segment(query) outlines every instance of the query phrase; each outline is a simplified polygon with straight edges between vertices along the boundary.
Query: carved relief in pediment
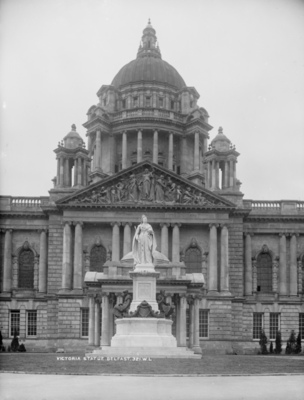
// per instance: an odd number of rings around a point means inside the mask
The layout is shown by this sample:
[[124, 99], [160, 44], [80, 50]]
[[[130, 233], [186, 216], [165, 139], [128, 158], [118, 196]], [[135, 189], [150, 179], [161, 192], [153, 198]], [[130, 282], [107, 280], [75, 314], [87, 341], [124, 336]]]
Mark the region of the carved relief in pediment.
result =
[[138, 170], [130, 172], [129, 174], [106, 183], [100, 187], [92, 190], [81, 195], [72, 201], [79, 203], [108, 204], [131, 203], [161, 204], [172, 205], [176, 204], [189, 205], [211, 206], [224, 204], [211, 196], [207, 196], [199, 190], [190, 185], [189, 186], [180, 180], [167, 175], [158, 170], [144, 166], [144, 167]]

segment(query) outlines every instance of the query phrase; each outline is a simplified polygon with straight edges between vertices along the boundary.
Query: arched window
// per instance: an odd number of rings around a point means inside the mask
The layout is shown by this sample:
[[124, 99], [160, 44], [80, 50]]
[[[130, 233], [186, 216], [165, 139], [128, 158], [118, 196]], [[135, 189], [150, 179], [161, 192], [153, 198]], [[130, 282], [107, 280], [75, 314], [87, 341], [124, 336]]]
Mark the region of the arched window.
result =
[[269, 293], [272, 292], [272, 259], [268, 249], [267, 246], [263, 246], [262, 252], [258, 255], [257, 260], [257, 291], [265, 293]]
[[190, 247], [186, 250], [185, 255], [184, 261], [187, 268], [187, 273], [201, 273], [202, 271], [202, 256], [201, 251], [199, 248], [195, 239], [192, 239]]
[[29, 249], [27, 245], [24, 245], [24, 246], [20, 253], [19, 254], [19, 264], [18, 283], [18, 287], [20, 288], [33, 289], [34, 287], [34, 255], [33, 251]]
[[105, 248], [101, 245], [96, 245], [91, 249], [90, 256], [90, 271], [101, 272], [103, 271], [103, 266], [106, 261], [106, 259], [107, 253]]

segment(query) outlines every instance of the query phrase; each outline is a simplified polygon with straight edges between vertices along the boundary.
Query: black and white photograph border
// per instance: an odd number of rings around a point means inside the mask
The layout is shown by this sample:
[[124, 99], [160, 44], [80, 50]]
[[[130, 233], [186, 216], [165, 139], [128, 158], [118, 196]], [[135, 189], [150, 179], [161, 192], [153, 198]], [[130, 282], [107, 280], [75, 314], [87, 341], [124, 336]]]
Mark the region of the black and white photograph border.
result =
[[101, 397], [199, 399], [300, 399], [304, 390], [304, 176], [304, 51], [304, 0], [153, 0], [0, 0], [1, 32], [0, 205], [0, 394], [4, 399], [82, 399], [89, 394], [92, 399]]

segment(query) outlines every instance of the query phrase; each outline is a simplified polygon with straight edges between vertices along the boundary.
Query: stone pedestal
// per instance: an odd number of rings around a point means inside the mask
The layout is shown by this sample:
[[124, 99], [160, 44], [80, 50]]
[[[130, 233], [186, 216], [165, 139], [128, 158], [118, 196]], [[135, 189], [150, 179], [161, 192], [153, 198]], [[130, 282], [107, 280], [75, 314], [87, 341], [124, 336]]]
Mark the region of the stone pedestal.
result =
[[130, 275], [133, 280], [133, 300], [131, 304], [130, 311], [132, 312], [136, 311], [137, 308], [144, 300], [149, 303], [154, 311], [158, 311], [158, 305], [156, 301], [156, 280], [159, 276], [159, 272], [156, 272], [153, 264], [137, 264], [134, 271], [130, 272]]

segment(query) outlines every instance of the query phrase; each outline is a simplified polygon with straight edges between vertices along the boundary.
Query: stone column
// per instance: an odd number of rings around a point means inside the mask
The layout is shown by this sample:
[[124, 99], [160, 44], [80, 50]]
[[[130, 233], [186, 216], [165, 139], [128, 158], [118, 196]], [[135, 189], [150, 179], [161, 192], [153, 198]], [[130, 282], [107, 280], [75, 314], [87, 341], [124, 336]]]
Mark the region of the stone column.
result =
[[[96, 135], [96, 148], [94, 156], [95, 156], [95, 170], [100, 171], [102, 170], [101, 165], [101, 131], [99, 130], [97, 130]], [[78, 183], [79, 185], [79, 182]]]
[[74, 181], [73, 186], [77, 186], [78, 182], [77, 182], [78, 166], [78, 160], [76, 159], [74, 159]]
[[223, 225], [221, 231], [221, 271], [220, 284], [220, 288], [221, 292], [228, 292], [229, 294], [229, 254], [228, 233], [228, 229], [226, 225]]
[[122, 169], [126, 169], [127, 167], [127, 133], [125, 130], [122, 134]]
[[175, 313], [176, 317], [175, 321], [176, 333], [177, 346], [180, 346], [180, 298], [178, 293], [176, 293], [174, 297], [175, 299]]
[[254, 294], [257, 292], [257, 260], [254, 256], [252, 259], [252, 290]]
[[233, 187], [236, 187], [236, 160], [233, 164]]
[[3, 292], [10, 292], [12, 287], [12, 231], [13, 230], [9, 229], [5, 231], [4, 256], [3, 277]]
[[95, 326], [95, 299], [94, 295], [90, 295], [89, 298], [89, 342], [88, 344], [92, 346], [94, 345]]
[[132, 249], [131, 234], [131, 228], [132, 224], [129, 222], [123, 224], [124, 226], [124, 233], [123, 252], [123, 256], [124, 256], [129, 253]]
[[73, 284], [73, 288], [76, 289], [82, 289], [83, 284], [82, 279], [83, 281], [83, 236], [82, 227], [83, 223], [81, 222], [77, 222], [75, 228], [75, 233], [74, 254], [74, 265]]
[[229, 186], [232, 187], [234, 187], [234, 160], [230, 160], [229, 174], [230, 184]]
[[161, 253], [168, 257], [168, 228], [169, 224], [163, 223], [161, 225], [160, 223], [161, 229]]
[[109, 136], [110, 154], [110, 170], [113, 175], [115, 172], [116, 153], [116, 140], [113, 134], [110, 134]]
[[109, 336], [109, 295], [106, 293], [102, 293], [102, 329], [101, 346], [108, 346], [110, 345]]
[[200, 167], [199, 146], [199, 132], [195, 132], [194, 135], [194, 169], [195, 171], [199, 171]]
[[209, 242], [209, 269], [208, 273], [209, 279], [209, 286], [208, 284], [209, 292], [217, 292], [218, 290], [218, 265], [217, 244], [217, 229], [218, 225], [214, 224], [210, 224], [209, 227], [210, 227]]
[[215, 188], [218, 189], [219, 189], [219, 161], [216, 161], [215, 164], [216, 171], [215, 172], [215, 179], [216, 177]]
[[47, 235], [45, 230], [40, 231], [40, 247], [39, 268], [39, 279], [38, 288], [39, 292], [44, 293], [47, 291]]
[[57, 167], [56, 182], [56, 186], [59, 186], [60, 184], [60, 157], [57, 156]]
[[246, 232], [245, 237], [245, 296], [251, 296], [253, 291], [252, 284], [252, 276], [253, 278], [252, 269], [252, 245], [251, 240], [252, 234]]
[[224, 186], [226, 188], [230, 187], [229, 186], [229, 162], [227, 161], [225, 161], [225, 168], [224, 172], [225, 178], [224, 183], [225, 181]]
[[187, 303], [187, 299], [185, 294], [181, 294], [180, 297], [180, 305], [179, 324], [179, 338], [180, 344], [178, 344], [182, 347], [186, 347], [186, 315]]
[[62, 188], [64, 185], [64, 161], [63, 157], [60, 157], [60, 182], [59, 184]]
[[158, 164], [158, 131], [156, 130], [154, 131], [153, 140], [153, 163]]
[[211, 173], [211, 188], [214, 189], [216, 188], [216, 162], [213, 158], [212, 162]]
[[297, 239], [296, 234], [292, 234], [290, 241], [290, 295], [295, 296], [297, 295]]
[[188, 171], [187, 170], [187, 142], [186, 135], [183, 135], [181, 141], [181, 175], [185, 176], [186, 175]]
[[208, 141], [207, 137], [204, 137], [203, 142], [203, 152], [204, 156], [205, 154], [208, 150]]
[[193, 344], [193, 348], [194, 352], [199, 354], [202, 353], [199, 340], [199, 318], [200, 302], [200, 298], [199, 296], [195, 296], [194, 303], [194, 325]]
[[193, 347], [193, 343], [194, 325], [194, 301], [192, 296], [188, 296], [189, 313], [189, 348], [191, 348]]
[[111, 222], [112, 230], [112, 261], [119, 261], [120, 259], [120, 223], [116, 222], [112, 223]]
[[69, 160], [70, 159], [66, 158], [64, 160], [64, 186], [69, 186]]
[[140, 130], [138, 130], [137, 141], [137, 163], [141, 162], [142, 160], [142, 131]]
[[101, 336], [100, 327], [100, 310], [101, 312], [100, 300], [98, 299], [96, 299], [95, 306], [95, 324], [94, 341], [94, 345], [99, 347], [100, 345], [100, 334]]
[[272, 264], [272, 290], [274, 294], [277, 294], [278, 290], [278, 268], [279, 262], [278, 264], [279, 258], [280, 257], [274, 257]]
[[173, 132], [169, 132], [169, 136], [168, 151], [168, 168], [169, 170], [173, 170]]
[[180, 234], [179, 229], [181, 225], [182, 224], [174, 223], [176, 224], [172, 224], [173, 228], [172, 235], [172, 262], [179, 262], [180, 260]]
[[298, 283], [297, 281], [298, 285], [298, 294], [302, 293], [303, 289], [302, 272], [302, 262], [301, 257], [298, 257]]
[[83, 161], [79, 156], [78, 161], [78, 175], [77, 182], [79, 186], [83, 185], [83, 178], [82, 173], [83, 169], [82, 167]]
[[71, 250], [72, 240], [71, 223], [69, 222], [65, 222], [63, 234], [63, 260], [62, 281], [62, 289], [69, 289], [69, 291], [72, 287], [72, 257]]
[[286, 236], [283, 232], [280, 235], [280, 251], [279, 272], [279, 294], [282, 295], [287, 295], [287, 273], [286, 246]]

